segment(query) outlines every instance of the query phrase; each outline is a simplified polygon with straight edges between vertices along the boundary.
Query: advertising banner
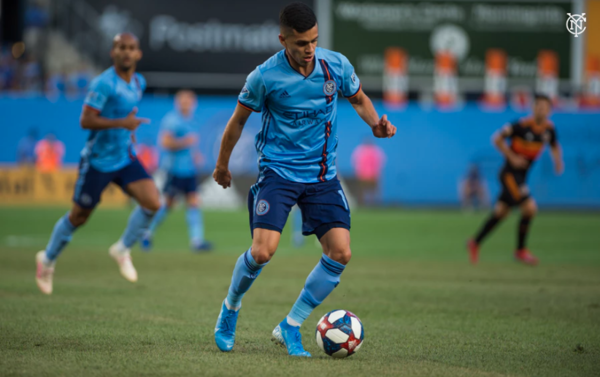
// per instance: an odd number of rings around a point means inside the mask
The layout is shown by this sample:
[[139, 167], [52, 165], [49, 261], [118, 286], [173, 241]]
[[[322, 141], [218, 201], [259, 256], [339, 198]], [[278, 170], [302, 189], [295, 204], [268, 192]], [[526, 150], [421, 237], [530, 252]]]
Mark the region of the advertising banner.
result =
[[458, 76], [483, 78], [486, 70], [486, 54], [489, 49], [505, 51], [507, 60], [506, 71], [507, 78], [535, 79], [537, 72], [537, 58], [540, 50], [553, 50], [559, 57], [559, 79], [568, 79], [571, 75], [571, 46], [574, 38], [566, 29], [567, 12], [572, 12], [572, 1], [476, 1], [472, 0], [454, 1], [350, 0], [332, 0], [333, 38], [333, 48], [346, 55], [355, 66], [359, 75], [382, 75], [384, 67], [384, 54], [387, 48], [394, 47], [403, 49], [408, 57], [408, 76], [430, 76], [434, 75], [436, 54], [442, 51], [450, 51], [457, 60]]

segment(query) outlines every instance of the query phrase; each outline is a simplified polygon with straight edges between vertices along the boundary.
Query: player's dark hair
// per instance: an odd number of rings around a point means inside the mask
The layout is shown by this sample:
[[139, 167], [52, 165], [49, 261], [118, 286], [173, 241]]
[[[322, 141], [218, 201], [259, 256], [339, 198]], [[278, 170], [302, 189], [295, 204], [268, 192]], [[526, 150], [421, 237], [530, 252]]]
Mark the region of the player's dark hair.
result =
[[552, 105], [552, 101], [548, 95], [540, 93], [536, 93], [535, 95], [534, 93], [534, 101], [543, 100], [547, 101], [550, 105]]
[[303, 33], [313, 28], [317, 23], [317, 19], [312, 9], [307, 4], [296, 2], [288, 5], [281, 10], [279, 18], [281, 27], [291, 28], [299, 33]]

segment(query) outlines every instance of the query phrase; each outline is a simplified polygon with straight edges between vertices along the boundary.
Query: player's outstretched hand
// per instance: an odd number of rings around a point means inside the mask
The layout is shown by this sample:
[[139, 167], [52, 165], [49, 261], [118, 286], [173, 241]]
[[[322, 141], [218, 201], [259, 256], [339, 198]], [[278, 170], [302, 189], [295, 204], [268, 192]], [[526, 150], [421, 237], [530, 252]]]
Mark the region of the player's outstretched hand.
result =
[[150, 123], [150, 119], [146, 118], [140, 118], [136, 117], [137, 111], [138, 113], [138, 108], [134, 106], [134, 109], [129, 113], [127, 117], [123, 119], [123, 128], [125, 128], [132, 131], [136, 130], [139, 126], [141, 123], [148, 124]]
[[216, 182], [225, 189], [229, 187], [231, 187], [231, 182], [232, 178], [231, 173], [228, 169], [224, 169], [217, 167], [216, 167], [213, 173], [213, 177]]
[[396, 134], [397, 128], [391, 124], [391, 122], [387, 120], [387, 115], [383, 115], [376, 125], [372, 129], [373, 135], [378, 138], [391, 138]]

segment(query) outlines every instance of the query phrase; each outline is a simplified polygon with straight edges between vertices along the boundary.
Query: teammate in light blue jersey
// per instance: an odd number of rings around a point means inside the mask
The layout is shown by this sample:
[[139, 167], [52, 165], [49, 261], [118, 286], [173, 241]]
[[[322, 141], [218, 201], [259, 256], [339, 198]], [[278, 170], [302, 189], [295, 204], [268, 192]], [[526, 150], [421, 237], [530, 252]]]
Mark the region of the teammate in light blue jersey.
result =
[[259, 176], [256, 184], [251, 187], [248, 203], [253, 240], [251, 248], [241, 255], [235, 266], [228, 294], [221, 307], [215, 330], [215, 340], [219, 349], [226, 352], [233, 349], [237, 320], [242, 298], [276, 251], [285, 222], [293, 205], [298, 204], [302, 213], [304, 235], [316, 234], [323, 248], [322, 258], [307, 279], [304, 288], [290, 312], [273, 330], [272, 340], [285, 346], [291, 356], [311, 357], [303, 348], [299, 329], [302, 323], [339, 283], [341, 275], [351, 256], [350, 245], [350, 214], [345, 195], [336, 174], [337, 123], [336, 118], [338, 97], [343, 96], [349, 100], [360, 117], [370, 126], [375, 137], [388, 139], [396, 134], [396, 128], [385, 117], [379, 117], [370, 100], [361, 89], [360, 81], [349, 61], [341, 54], [317, 47], [318, 28], [314, 12], [304, 3], [293, 3], [284, 8], [280, 15], [280, 41], [284, 49], [251, 72], [239, 97], [237, 106], [226, 127], [213, 177], [224, 188], [230, 187], [231, 177], [228, 167], [230, 156], [252, 111], [262, 112], [262, 128], [255, 138], [258, 154]]
[[160, 207], [159, 195], [153, 181], [136, 158], [133, 146], [134, 131], [143, 123], [149, 123], [148, 119], [136, 117], [138, 104], [146, 85], [144, 78], [135, 72], [136, 65], [142, 55], [137, 37], [129, 33], [122, 33], [114, 38], [111, 54], [114, 65], [93, 80], [85, 100], [80, 122], [82, 128], [91, 131], [81, 155], [78, 179], [76, 183], [72, 209], [56, 223], [51, 237], [45, 250], [38, 252], [36, 256], [37, 270], [36, 278], [38, 286], [43, 293], [52, 294], [54, 266], [57, 258], [66, 245], [70, 242], [73, 232], [86, 222], [100, 200], [101, 195], [108, 184], [112, 182], [118, 185], [139, 203], [130, 216], [128, 224], [122, 236], [109, 250], [109, 254], [117, 263], [123, 277], [132, 282], [137, 281], [137, 273], [131, 261], [130, 249], [148, 228], [154, 214]]
[[165, 198], [165, 202], [154, 218], [150, 227], [142, 239], [141, 243], [143, 250], [149, 251], [152, 246], [152, 237], [155, 230], [164, 219], [178, 195], [184, 195], [187, 204], [186, 217], [191, 249], [197, 252], [210, 250], [212, 245], [204, 240], [204, 231], [203, 214], [199, 207], [199, 200], [197, 190], [198, 163], [201, 157], [198, 147], [199, 138], [198, 133], [199, 125], [194, 115], [197, 104], [197, 97], [192, 91], [182, 90], [177, 93], [175, 99], [176, 109], [166, 115], [163, 119], [161, 126], [160, 143], [166, 151], [162, 159], [161, 168], [167, 172], [166, 182], [163, 191]]

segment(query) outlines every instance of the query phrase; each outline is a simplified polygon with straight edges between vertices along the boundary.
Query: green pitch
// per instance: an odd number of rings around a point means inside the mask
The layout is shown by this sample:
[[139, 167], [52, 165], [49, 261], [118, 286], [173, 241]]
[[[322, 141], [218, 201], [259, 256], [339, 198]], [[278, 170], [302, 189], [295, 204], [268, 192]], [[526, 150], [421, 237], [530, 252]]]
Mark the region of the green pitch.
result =
[[[212, 335], [220, 304], [226, 294], [235, 260], [250, 244], [246, 213], [206, 213], [207, 237], [218, 246], [210, 255], [192, 255], [187, 248], [187, 234], [183, 212], [174, 212], [159, 231], [152, 254], [134, 252], [133, 257], [141, 279], [134, 285], [121, 278], [113, 261], [107, 255], [107, 247], [118, 238], [127, 220], [129, 210], [99, 210], [85, 227], [79, 230], [57, 264], [53, 296], [39, 294], [34, 279], [34, 253], [44, 247], [54, 223], [66, 209], [0, 208], [0, 376], [186, 376], [190, 375], [295, 376], [587, 376], [600, 375], [600, 216], [596, 214], [543, 213], [533, 222], [529, 245], [542, 261], [535, 269], [512, 262], [517, 217], [505, 221], [484, 246], [479, 266], [469, 266], [463, 245], [466, 238], [475, 231], [486, 214], [390, 210], [353, 212], [352, 242], [354, 258], [342, 277], [342, 283], [303, 325], [304, 344], [314, 357], [308, 360], [292, 359], [270, 342], [270, 332], [288, 312], [320, 254], [311, 237], [303, 249], [290, 248], [289, 233], [285, 230], [280, 250], [244, 299], [234, 351], [226, 355], [217, 350]], [[323, 313], [339, 308], [350, 310], [360, 317], [365, 327], [365, 343], [358, 354], [343, 360], [334, 360], [319, 351], [314, 340], [315, 324]]]

